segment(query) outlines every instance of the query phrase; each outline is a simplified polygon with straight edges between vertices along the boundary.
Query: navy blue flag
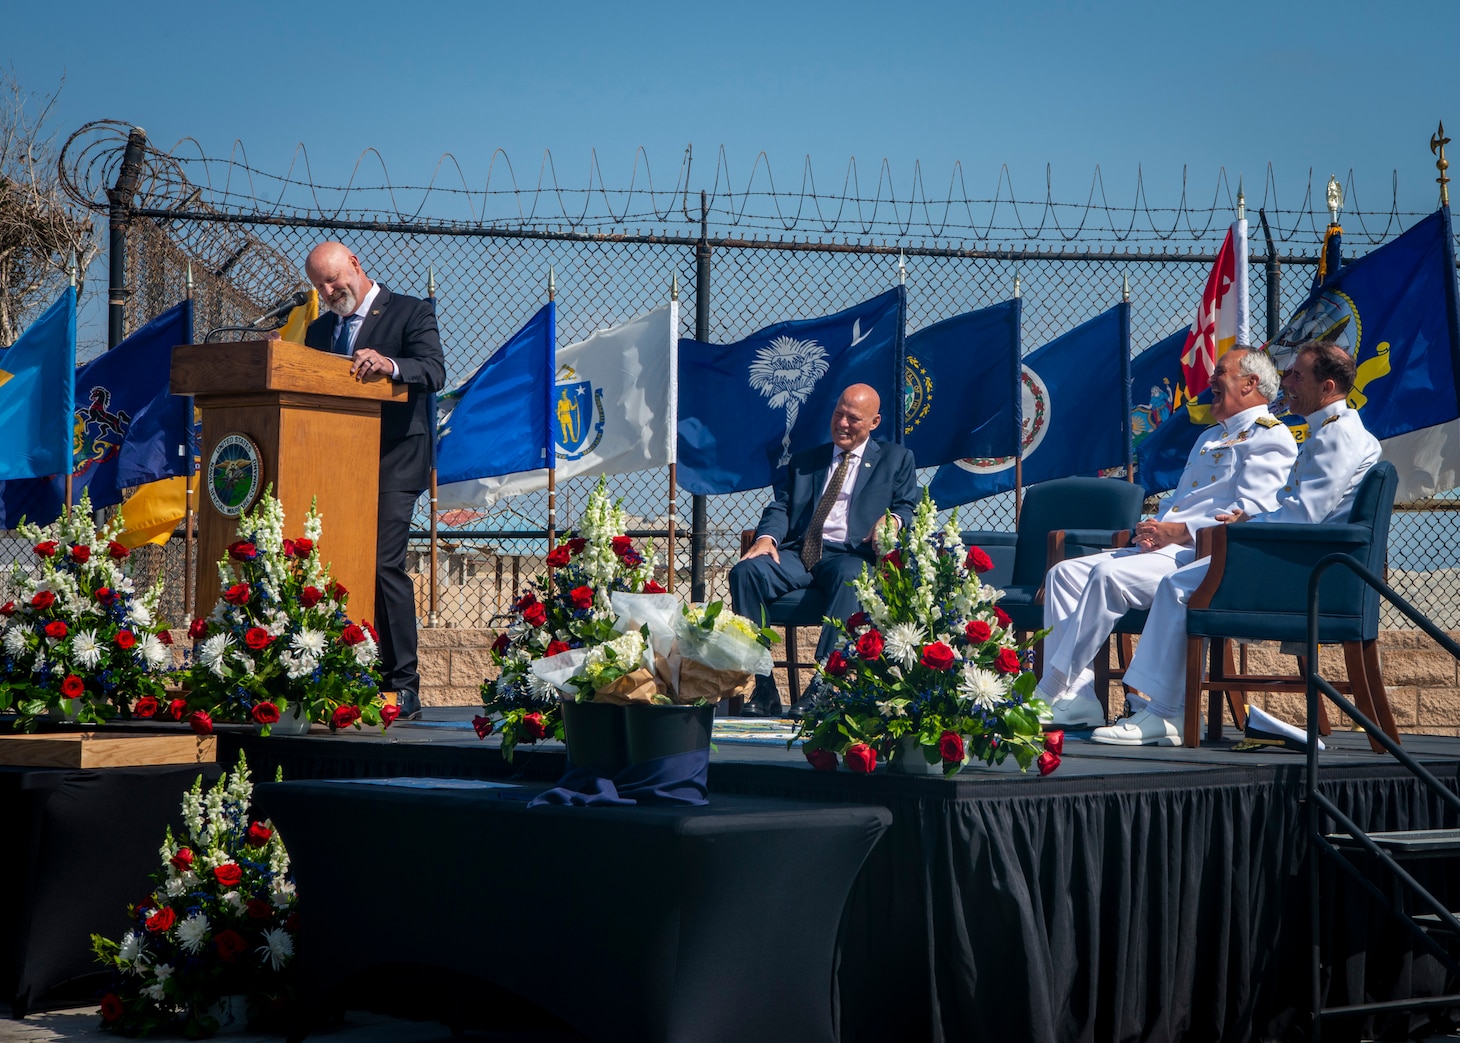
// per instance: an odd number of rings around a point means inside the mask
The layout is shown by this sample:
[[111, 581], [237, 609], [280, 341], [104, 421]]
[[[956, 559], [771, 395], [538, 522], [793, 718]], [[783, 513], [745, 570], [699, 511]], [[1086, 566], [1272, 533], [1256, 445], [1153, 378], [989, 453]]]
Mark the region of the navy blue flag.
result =
[[[1024, 359], [1022, 376], [1023, 480], [1025, 485], [1073, 475], [1093, 475], [1099, 470], [1123, 465], [1126, 461], [1130, 411], [1128, 303], [1121, 303], [1034, 351]], [[942, 508], [971, 501], [1015, 488], [1014, 457], [966, 459], [941, 467], [928, 487], [931, 496]]]
[[829, 442], [831, 416], [842, 389], [853, 383], [869, 384], [882, 396], [883, 422], [895, 432], [898, 354], [902, 339], [903, 287], [898, 287], [856, 306], [827, 317], [778, 323], [733, 344], [719, 345], [681, 339], [678, 356], [678, 483], [694, 494], [717, 494], [769, 486], [792, 453]]
[[1014, 300], [945, 319], [908, 336], [905, 346], [905, 423], [903, 444], [912, 451], [919, 467], [945, 464], [964, 458], [1012, 456], [1018, 449], [1020, 426], [1019, 403], [1021, 339], [1020, 300]]
[[441, 425], [436, 448], [438, 485], [547, 468], [553, 443], [552, 412], [555, 366], [555, 305], [549, 301], [517, 333], [487, 359], [451, 396], [457, 404]]
[[[192, 473], [196, 447], [193, 431], [191, 398], [169, 393], [172, 347], [192, 342], [192, 303], [186, 300], [151, 320], [115, 347], [74, 371], [73, 447], [73, 503], [78, 502], [83, 490], [89, 490], [92, 505], [98, 508], [122, 502], [125, 487]], [[0, 487], [1, 527], [10, 528], [23, 516], [33, 523], [47, 524], [60, 514], [64, 496], [64, 474], [43, 478], [7, 481]]]
[[24, 480], [64, 470], [71, 464], [71, 452], [68, 407], [74, 395], [76, 324], [76, 290], [70, 286], [5, 352], [4, 369], [0, 371], [0, 430], [4, 430], [4, 441], [0, 445], [0, 478]]
[[[1174, 488], [1197, 436], [1213, 421], [1194, 417], [1188, 412], [1181, 358], [1188, 332], [1183, 328], [1144, 350], [1131, 361], [1132, 401], [1131, 423], [1133, 447], [1136, 459], [1136, 479], [1149, 494]], [[1205, 404], [1209, 407], [1211, 395], [1207, 390]]]

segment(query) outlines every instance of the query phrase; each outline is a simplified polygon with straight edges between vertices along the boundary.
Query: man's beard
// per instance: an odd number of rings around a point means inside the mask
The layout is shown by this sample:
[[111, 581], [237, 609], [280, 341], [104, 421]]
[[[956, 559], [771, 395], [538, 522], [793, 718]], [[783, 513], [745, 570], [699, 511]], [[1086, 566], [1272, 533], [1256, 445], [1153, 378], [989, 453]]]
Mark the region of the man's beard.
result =
[[326, 307], [332, 312], [341, 317], [353, 314], [358, 307], [359, 301], [351, 288], [346, 287], [341, 289], [341, 296], [338, 302], [332, 301], [326, 301]]

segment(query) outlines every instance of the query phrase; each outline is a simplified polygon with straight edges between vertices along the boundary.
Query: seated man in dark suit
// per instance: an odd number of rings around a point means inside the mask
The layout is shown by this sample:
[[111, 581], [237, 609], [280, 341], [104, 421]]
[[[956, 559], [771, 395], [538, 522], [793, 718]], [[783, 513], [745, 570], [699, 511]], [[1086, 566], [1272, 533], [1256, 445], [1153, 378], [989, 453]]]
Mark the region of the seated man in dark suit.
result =
[[[408, 401], [382, 404], [380, 429], [375, 623], [380, 640], [382, 690], [395, 692], [403, 720], [419, 717], [415, 591], [406, 567], [408, 537], [415, 502], [430, 483], [435, 422], [434, 393], [444, 385], [445, 366], [434, 309], [426, 301], [393, 292], [366, 276], [356, 255], [341, 243], [327, 242], [313, 248], [306, 261], [306, 274], [328, 311], [308, 326], [305, 342], [310, 347], [351, 357], [351, 372], [358, 380], [393, 380], [408, 387]], [[355, 458], [347, 453], [341, 465], [352, 466]], [[342, 447], [372, 451], [376, 447]]]
[[[814, 587], [826, 596], [828, 617], [845, 620], [858, 610], [857, 598], [849, 585], [876, 556], [874, 536], [892, 511], [891, 525], [908, 525], [919, 496], [913, 454], [902, 446], [868, 438], [880, 423], [880, 399], [875, 389], [860, 383], [843, 390], [831, 421], [831, 443], [795, 454], [774, 486], [774, 496], [757, 526], [755, 543], [729, 573], [733, 610], [760, 624], [767, 604], [794, 589]], [[744, 712], [753, 716], [780, 716], [780, 696], [771, 678], [762, 677]], [[815, 655], [824, 660], [835, 640], [835, 629], [824, 625]]]

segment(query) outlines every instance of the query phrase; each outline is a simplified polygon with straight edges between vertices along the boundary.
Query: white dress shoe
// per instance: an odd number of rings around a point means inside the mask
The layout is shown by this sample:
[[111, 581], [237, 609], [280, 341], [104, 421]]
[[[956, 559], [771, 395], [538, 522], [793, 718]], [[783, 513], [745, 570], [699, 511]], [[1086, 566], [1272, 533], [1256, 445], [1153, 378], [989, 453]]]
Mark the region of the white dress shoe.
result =
[[1081, 694], [1076, 694], [1055, 700], [1050, 705], [1051, 712], [1048, 725], [1057, 728], [1094, 728], [1104, 725], [1106, 720], [1105, 714], [1098, 700], [1092, 696]]
[[1184, 739], [1181, 720], [1165, 718], [1148, 709], [1144, 709], [1131, 717], [1120, 720], [1116, 724], [1095, 729], [1091, 736], [1091, 740], [1098, 743], [1127, 746], [1181, 746]]

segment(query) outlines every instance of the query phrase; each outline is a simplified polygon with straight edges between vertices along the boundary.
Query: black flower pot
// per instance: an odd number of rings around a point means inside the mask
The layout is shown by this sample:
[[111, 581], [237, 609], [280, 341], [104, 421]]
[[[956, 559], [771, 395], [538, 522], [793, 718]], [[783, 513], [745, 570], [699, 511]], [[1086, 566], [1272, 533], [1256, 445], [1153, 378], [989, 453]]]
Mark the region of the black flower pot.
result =
[[565, 701], [561, 706], [568, 756], [575, 767], [590, 770], [602, 776], [611, 778], [620, 772], [629, 762], [626, 734], [626, 707], [602, 703]]
[[636, 764], [668, 756], [704, 750], [707, 758], [714, 713], [713, 705], [696, 706], [634, 705], [625, 707], [628, 761]]

